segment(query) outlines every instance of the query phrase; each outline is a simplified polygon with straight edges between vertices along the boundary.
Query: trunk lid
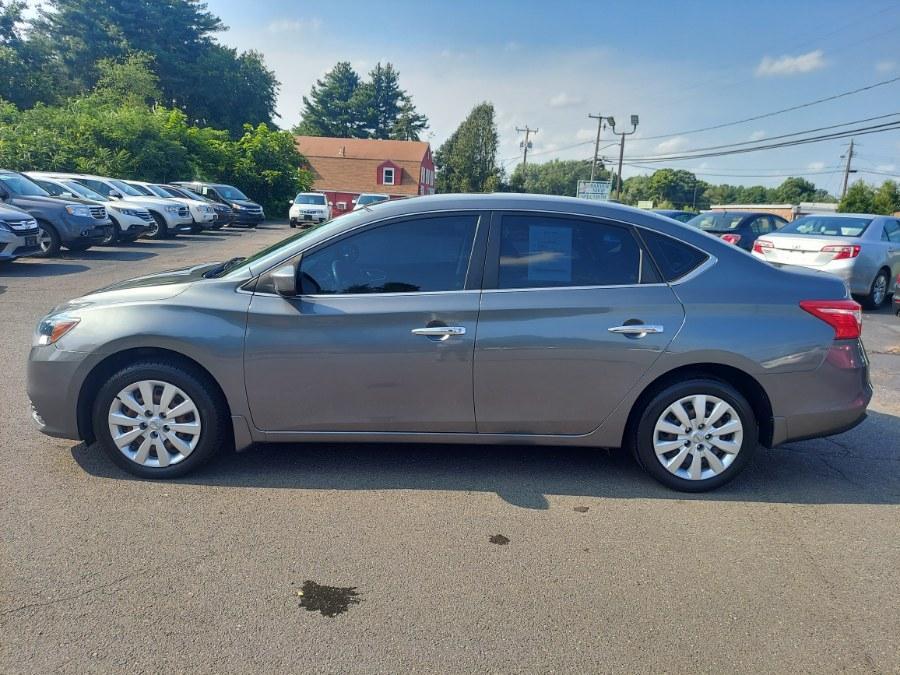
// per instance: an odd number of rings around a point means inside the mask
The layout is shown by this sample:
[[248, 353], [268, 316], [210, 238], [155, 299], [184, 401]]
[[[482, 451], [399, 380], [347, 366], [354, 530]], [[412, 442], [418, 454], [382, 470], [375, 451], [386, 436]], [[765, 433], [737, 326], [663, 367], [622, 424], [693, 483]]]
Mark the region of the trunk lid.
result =
[[852, 237], [844, 237], [780, 234], [770, 234], [761, 236], [758, 240], [769, 241], [774, 246], [761, 248], [766, 261], [777, 264], [802, 266], [815, 268], [824, 266], [834, 260], [839, 252], [823, 251], [825, 247], [834, 247], [859, 245], [860, 239]]

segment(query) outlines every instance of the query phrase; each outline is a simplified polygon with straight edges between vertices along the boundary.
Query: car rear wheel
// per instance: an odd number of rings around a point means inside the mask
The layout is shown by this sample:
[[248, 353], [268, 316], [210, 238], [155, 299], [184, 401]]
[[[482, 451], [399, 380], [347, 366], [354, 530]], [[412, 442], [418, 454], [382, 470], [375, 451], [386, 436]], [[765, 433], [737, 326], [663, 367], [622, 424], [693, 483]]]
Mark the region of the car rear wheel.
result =
[[751, 406], [739, 392], [728, 384], [719, 380], [700, 378], [669, 386], [655, 395], [641, 414], [632, 443], [636, 457], [650, 475], [666, 486], [679, 491], [700, 492], [716, 488], [728, 482], [744, 468], [758, 445], [758, 425]]
[[144, 478], [165, 479], [180, 476], [194, 469], [212, 457], [229, 438], [225, 427], [228, 417], [225, 404], [214, 395], [215, 388], [208, 378], [183, 365], [162, 361], [146, 361], [133, 364], [114, 374], [101, 388], [94, 403], [93, 414], [93, 428], [100, 445], [111, 460], [127, 472]]
[[150, 225], [150, 229], [143, 235], [147, 238], [155, 240], [166, 239], [168, 236], [168, 228], [165, 219], [158, 213], [151, 212], [151, 214], [153, 221]]
[[876, 276], [871, 285], [869, 293], [861, 299], [861, 304], [867, 309], [878, 309], [883, 305], [888, 296], [888, 291], [890, 283], [889, 278], [889, 273], [882, 269]]

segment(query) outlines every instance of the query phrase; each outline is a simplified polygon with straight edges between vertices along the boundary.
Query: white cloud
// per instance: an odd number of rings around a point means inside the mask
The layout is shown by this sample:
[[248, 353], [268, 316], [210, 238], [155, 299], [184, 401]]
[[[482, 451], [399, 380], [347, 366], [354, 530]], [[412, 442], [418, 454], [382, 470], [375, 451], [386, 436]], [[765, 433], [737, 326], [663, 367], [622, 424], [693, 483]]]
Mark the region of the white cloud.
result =
[[270, 33], [289, 33], [317, 31], [322, 27], [322, 21], [317, 18], [312, 18], [308, 19], [302, 18], [300, 19], [280, 19], [273, 21], [268, 24], [267, 29]]
[[897, 165], [893, 163], [888, 164], [881, 164], [876, 166], [876, 170], [883, 172], [891, 173], [897, 171]]
[[786, 55], [776, 58], [765, 56], [756, 68], [756, 75], [761, 77], [768, 76], [778, 76], [791, 75], [811, 72], [823, 68], [826, 64], [823, 50], [815, 50], [807, 53], [794, 56]]
[[688, 139], [683, 136], [677, 136], [661, 142], [656, 147], [656, 151], [660, 153], [670, 153], [679, 151], [688, 146]]
[[823, 170], [826, 166], [824, 162], [820, 161], [815, 161], [807, 164], [807, 169], [811, 171], [819, 171]]
[[892, 72], [897, 69], [898, 63], [892, 60], [883, 60], [876, 63], [875, 68], [877, 72], [882, 73], [888, 73]]
[[763, 130], [757, 130], [750, 134], [748, 140], [753, 141], [757, 141], [762, 139], [766, 137], [767, 133]]
[[583, 98], [576, 96], [572, 96], [564, 92], [562, 92], [552, 97], [549, 101], [549, 105], [554, 108], [563, 108], [577, 106], [583, 103]]

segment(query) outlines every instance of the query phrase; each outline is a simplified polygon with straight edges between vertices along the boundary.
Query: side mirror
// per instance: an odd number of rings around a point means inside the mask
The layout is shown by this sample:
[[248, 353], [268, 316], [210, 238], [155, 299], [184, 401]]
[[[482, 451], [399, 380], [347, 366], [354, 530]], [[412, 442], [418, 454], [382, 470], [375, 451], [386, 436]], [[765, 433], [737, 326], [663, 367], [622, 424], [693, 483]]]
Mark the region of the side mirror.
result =
[[288, 200], [288, 204], [291, 205], [295, 204], [293, 199], [289, 199], [291, 200]]
[[354, 198], [353, 200], [352, 198], [352, 203], [357, 205], [358, 199]]
[[297, 273], [297, 263], [288, 263], [274, 270], [271, 275], [272, 281], [276, 291], [280, 295], [286, 297], [292, 297], [297, 295], [297, 285], [296, 281]]
[[120, 199], [122, 198], [122, 194], [120, 192], [113, 190], [111, 190], [108, 195], [110, 198], [115, 199]]
[[76, 198], [76, 197], [73, 193], [69, 192], [63, 192], [58, 196], [66, 198]]

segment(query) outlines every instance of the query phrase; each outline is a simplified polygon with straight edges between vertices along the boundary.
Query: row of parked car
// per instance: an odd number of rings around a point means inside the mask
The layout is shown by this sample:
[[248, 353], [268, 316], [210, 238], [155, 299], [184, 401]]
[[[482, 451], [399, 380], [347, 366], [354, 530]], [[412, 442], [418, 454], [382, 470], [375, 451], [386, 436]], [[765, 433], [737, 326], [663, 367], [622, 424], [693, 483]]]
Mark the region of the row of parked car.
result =
[[868, 309], [876, 309], [882, 306], [893, 292], [896, 302], [900, 287], [900, 217], [871, 214], [814, 214], [803, 216], [790, 222], [777, 215], [765, 212], [711, 211], [696, 214], [688, 212], [659, 210], [657, 212], [712, 234], [776, 266], [797, 266], [835, 274], [844, 280], [854, 296]]
[[263, 208], [231, 185], [191, 181], [180, 181], [164, 184], [71, 173], [43, 172], [19, 172], [0, 169], [0, 262], [25, 256], [48, 257], [57, 255], [62, 248], [80, 252], [93, 246], [132, 242], [139, 238], [164, 239], [183, 233], [196, 233], [206, 229], [219, 229], [226, 226], [254, 227], [265, 219]]

